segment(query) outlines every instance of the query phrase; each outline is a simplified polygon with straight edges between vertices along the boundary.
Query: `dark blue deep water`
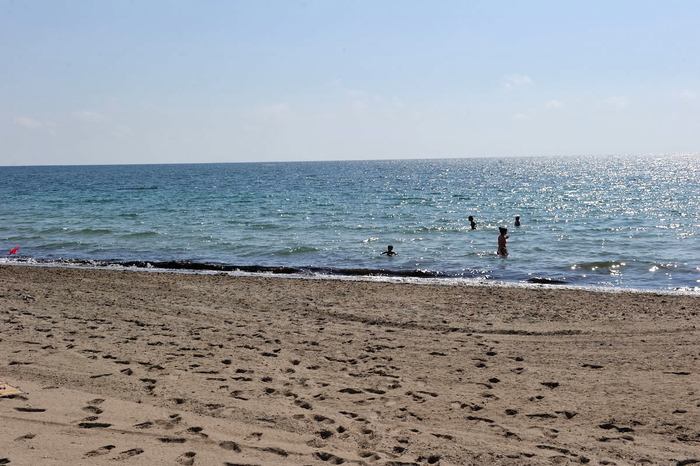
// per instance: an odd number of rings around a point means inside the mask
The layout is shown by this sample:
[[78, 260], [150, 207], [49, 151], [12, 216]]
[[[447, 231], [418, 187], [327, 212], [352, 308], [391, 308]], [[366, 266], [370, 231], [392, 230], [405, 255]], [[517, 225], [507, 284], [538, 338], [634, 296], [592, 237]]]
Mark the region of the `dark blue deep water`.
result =
[[[167, 165], [0, 167], [0, 263], [138, 267], [299, 274], [309, 276], [329, 275], [412, 281], [511, 283], [543, 282], [608, 289], [677, 290], [698, 294], [700, 287], [700, 155], [530, 158]], [[495, 254], [499, 226], [508, 226], [510, 256], [504, 259]], [[400, 253], [394, 258], [379, 254], [390, 244]], [[472, 215], [479, 225], [472, 231], [467, 216]], [[519, 215], [523, 226], [513, 227], [514, 216]], [[6, 255], [15, 246], [21, 247], [17, 255]]]

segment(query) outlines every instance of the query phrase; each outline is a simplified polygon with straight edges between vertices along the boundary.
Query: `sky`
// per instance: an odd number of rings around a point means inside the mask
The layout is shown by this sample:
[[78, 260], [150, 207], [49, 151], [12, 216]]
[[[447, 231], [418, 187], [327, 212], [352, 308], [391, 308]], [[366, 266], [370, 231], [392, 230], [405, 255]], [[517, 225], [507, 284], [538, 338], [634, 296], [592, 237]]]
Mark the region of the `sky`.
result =
[[422, 0], [219, 0], [0, 0], [0, 165], [57, 165], [491, 157], [700, 152], [700, 2], [693, 0], [520, 1]]

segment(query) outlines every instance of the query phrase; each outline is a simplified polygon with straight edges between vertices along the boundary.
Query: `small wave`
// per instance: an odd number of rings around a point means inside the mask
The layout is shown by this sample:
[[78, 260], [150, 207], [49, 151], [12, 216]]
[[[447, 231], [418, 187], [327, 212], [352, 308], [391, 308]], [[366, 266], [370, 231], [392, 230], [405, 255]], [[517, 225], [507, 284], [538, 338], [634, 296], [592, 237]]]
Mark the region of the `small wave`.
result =
[[154, 231], [149, 231], [145, 232], [136, 232], [123, 235], [124, 238], [137, 238], [146, 237], [157, 236], [161, 234], [161, 233]]
[[594, 271], [607, 270], [618, 269], [622, 267], [626, 266], [626, 263], [618, 261], [599, 261], [595, 262], [591, 262], [575, 264], [571, 269], [576, 270]]
[[111, 234], [114, 232], [112, 230], [106, 229], [95, 229], [85, 228], [87, 229], [78, 230], [70, 232], [71, 235], [84, 235], [88, 236], [91, 235], [106, 235]]
[[566, 280], [550, 278], [542, 277], [535, 277], [528, 279], [527, 282], [537, 284], [551, 284], [556, 285], [561, 284], [565, 284], [569, 283]]
[[446, 220], [443, 225], [428, 226], [410, 229], [403, 230], [407, 234], [433, 233], [434, 232], [442, 234], [460, 234], [471, 231], [471, 227], [468, 225], [461, 225], [458, 223], [451, 220]]
[[65, 266], [69, 267], [73, 266], [90, 267], [103, 267], [109, 264], [103, 261], [84, 259], [74, 259], [66, 258], [46, 259], [36, 258], [24, 256], [15, 256], [13, 257], [0, 259], [0, 263], [13, 264], [34, 265]]
[[312, 253], [318, 252], [320, 249], [313, 247], [302, 246], [300, 247], [296, 247], [285, 249], [281, 249], [273, 252], [271, 255], [276, 256], [291, 256], [299, 254]]
[[41, 235], [45, 235], [57, 233], [64, 233], [69, 230], [65, 227], [54, 226], [54, 227], [44, 228], [38, 231], [39, 235], [29, 236], [24, 237], [21, 239], [30, 240], [37, 239], [41, 238]]
[[50, 253], [54, 251], [58, 251], [64, 249], [79, 248], [83, 247], [85, 243], [81, 241], [66, 241], [62, 242], [57, 242], [47, 243], [39, 245], [32, 247], [38, 251], [46, 251]]

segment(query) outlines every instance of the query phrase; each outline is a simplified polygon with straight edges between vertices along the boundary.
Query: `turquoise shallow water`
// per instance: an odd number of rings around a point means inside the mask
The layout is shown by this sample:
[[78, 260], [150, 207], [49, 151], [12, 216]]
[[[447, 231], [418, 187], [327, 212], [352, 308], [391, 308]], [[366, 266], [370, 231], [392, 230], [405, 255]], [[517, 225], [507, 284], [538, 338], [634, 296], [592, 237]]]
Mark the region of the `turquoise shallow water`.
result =
[[[0, 167], [0, 251], [20, 246], [18, 255], [3, 255], [0, 262], [98, 265], [115, 264], [134, 266], [170, 262], [162, 267], [287, 272], [356, 276], [413, 277], [441, 277], [448, 280], [526, 282], [541, 279], [577, 286], [655, 290], [700, 291], [700, 155], [584, 157], [220, 164], [102, 166]], [[509, 258], [500, 258], [495, 254], [499, 226], [509, 227]], [[399, 255], [392, 258], [379, 254], [391, 243]], [[478, 229], [471, 230], [467, 216], [474, 215]], [[521, 215], [522, 227], [513, 227], [514, 215]]]

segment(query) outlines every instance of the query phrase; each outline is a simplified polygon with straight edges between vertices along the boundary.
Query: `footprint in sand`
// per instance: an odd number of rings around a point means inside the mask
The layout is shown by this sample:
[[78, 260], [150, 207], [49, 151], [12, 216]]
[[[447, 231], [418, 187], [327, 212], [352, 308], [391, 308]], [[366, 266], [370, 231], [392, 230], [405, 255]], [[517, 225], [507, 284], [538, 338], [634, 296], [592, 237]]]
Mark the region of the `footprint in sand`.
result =
[[84, 456], [89, 457], [94, 457], [104, 455], [108, 453], [113, 449], [116, 447], [113, 445], [107, 445], [88, 452], [84, 454]]
[[95, 406], [93, 406], [89, 405], [82, 408], [81, 407], [82, 410], [93, 414], [98, 415], [103, 413], [103, 411], [102, 409]]
[[380, 459], [381, 458], [378, 454], [374, 452], [369, 451], [367, 452], [360, 452], [359, 455], [360, 456], [365, 459], [372, 461], [376, 461]]
[[280, 448], [274, 447], [265, 447], [267, 448], [262, 448], [262, 451], [273, 453], [283, 457], [287, 457], [288, 453], [284, 450]]
[[302, 400], [295, 400], [294, 403], [297, 406], [304, 409], [311, 410], [313, 409], [312, 405], [309, 403]]
[[30, 413], [34, 413], [45, 412], [46, 410], [47, 409], [39, 408], [19, 407], [17, 407], [13, 408], [17, 411], [21, 412]]
[[186, 452], [179, 456], [176, 461], [180, 464], [184, 466], [192, 466], [194, 463], [194, 458], [197, 454], [194, 452]]
[[316, 458], [322, 461], [328, 462], [331, 464], [341, 464], [345, 462], [345, 460], [344, 459], [327, 452], [316, 452], [312, 455]]
[[240, 446], [235, 442], [231, 441], [223, 441], [219, 443], [219, 447], [226, 450], [234, 451], [238, 453], [242, 451]]
[[108, 423], [90, 422], [82, 422], [78, 424], [79, 427], [88, 429], [93, 428], [107, 428], [111, 426], [112, 425]]
[[157, 439], [160, 440], [158, 441], [165, 443], [185, 443], [187, 440], [184, 438], [163, 437], [162, 437]]
[[185, 432], [192, 435], [196, 435], [202, 438], [208, 438], [208, 434], [203, 433], [203, 428], [201, 427], [189, 427]]
[[139, 448], [135, 448], [122, 452], [116, 457], [114, 459], [119, 461], [124, 460], [143, 453], [144, 451], [145, 450]]

